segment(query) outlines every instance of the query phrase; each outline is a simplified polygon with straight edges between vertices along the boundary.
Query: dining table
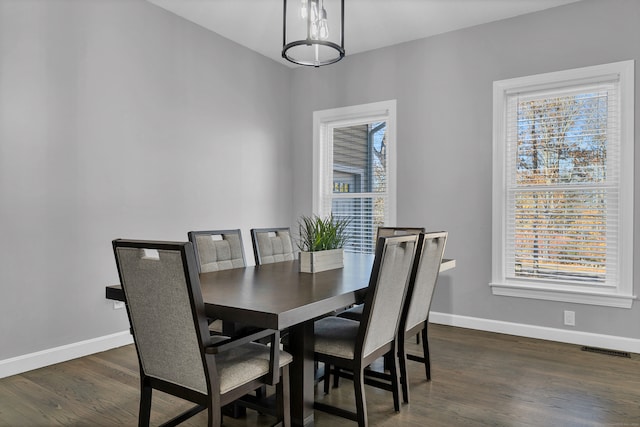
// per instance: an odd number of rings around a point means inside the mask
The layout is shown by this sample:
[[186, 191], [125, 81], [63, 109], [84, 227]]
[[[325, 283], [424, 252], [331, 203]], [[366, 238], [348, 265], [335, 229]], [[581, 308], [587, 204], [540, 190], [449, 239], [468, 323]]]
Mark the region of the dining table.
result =
[[[344, 267], [315, 273], [301, 273], [298, 260], [288, 261], [203, 273], [199, 275], [206, 316], [213, 318], [219, 318], [226, 322], [288, 331], [288, 351], [294, 356], [290, 368], [290, 390], [291, 420], [293, 426], [311, 426], [314, 422], [314, 392], [315, 388], [314, 353], [314, 321], [335, 311], [342, 309], [362, 300], [368, 286], [374, 258], [372, 254], [344, 253]], [[106, 298], [124, 301], [124, 295], [120, 285], [106, 286]], [[441, 272], [455, 267], [455, 260], [444, 259], [441, 266]]]

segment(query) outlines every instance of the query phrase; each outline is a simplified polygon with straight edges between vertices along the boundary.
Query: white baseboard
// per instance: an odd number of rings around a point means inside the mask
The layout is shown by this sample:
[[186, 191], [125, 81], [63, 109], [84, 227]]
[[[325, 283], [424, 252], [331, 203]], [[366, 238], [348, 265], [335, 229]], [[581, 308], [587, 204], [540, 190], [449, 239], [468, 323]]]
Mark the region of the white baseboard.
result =
[[[601, 348], [636, 353], [640, 353], [640, 339], [636, 339], [575, 331], [515, 323], [436, 312], [431, 312], [429, 318], [432, 323], [533, 338]], [[115, 348], [133, 343], [129, 330], [122, 332], [11, 358], [0, 361], [0, 378], [3, 378], [47, 366]]]
[[81, 357], [129, 344], [133, 343], [132, 337], [129, 330], [83, 341], [49, 349], [19, 356], [10, 359], [0, 360], [0, 378], [4, 378], [13, 375]]
[[507, 322], [501, 321], [435, 312], [431, 312], [428, 320], [432, 323], [466, 328], [506, 334], [525, 337], [566, 343], [634, 353], [640, 353], [640, 339], [636, 339], [583, 332]]

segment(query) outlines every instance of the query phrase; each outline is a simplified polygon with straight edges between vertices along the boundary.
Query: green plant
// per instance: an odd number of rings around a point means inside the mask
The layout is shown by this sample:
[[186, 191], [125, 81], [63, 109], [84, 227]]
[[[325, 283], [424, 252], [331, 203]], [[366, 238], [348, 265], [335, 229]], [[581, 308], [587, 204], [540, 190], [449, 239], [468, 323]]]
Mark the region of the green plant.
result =
[[347, 231], [347, 227], [350, 222], [349, 218], [336, 219], [333, 215], [323, 218], [316, 215], [308, 216], [302, 215], [298, 221], [299, 227], [299, 238], [297, 245], [301, 251], [311, 252], [343, 248], [347, 242], [349, 238]]

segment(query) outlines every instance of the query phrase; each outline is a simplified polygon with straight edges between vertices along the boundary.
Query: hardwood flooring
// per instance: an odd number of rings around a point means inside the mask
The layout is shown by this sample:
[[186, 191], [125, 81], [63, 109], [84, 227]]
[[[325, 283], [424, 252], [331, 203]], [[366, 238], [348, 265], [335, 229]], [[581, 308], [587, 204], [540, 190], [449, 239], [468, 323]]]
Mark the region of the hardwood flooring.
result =
[[[369, 423], [374, 426], [573, 426], [640, 426], [640, 355], [633, 354], [628, 358], [585, 352], [578, 346], [437, 325], [430, 325], [430, 342], [432, 361], [432, 382], [425, 381], [423, 366], [409, 361], [411, 403], [403, 406], [398, 414], [394, 412], [390, 393], [366, 386]], [[6, 378], [0, 380], [0, 426], [133, 426], [137, 424], [139, 390], [137, 361], [134, 346], [120, 348]], [[151, 422], [156, 424], [187, 408], [189, 404], [155, 391]], [[349, 407], [353, 402], [352, 382], [343, 379], [339, 388], [324, 396], [319, 385], [316, 397]], [[248, 410], [247, 418], [240, 419], [224, 418], [224, 426], [268, 426], [274, 419]], [[316, 411], [316, 426], [356, 426], [353, 422]], [[206, 414], [200, 414], [182, 425], [189, 426], [206, 426]], [[409, 352], [419, 352], [412, 337], [407, 344]]]

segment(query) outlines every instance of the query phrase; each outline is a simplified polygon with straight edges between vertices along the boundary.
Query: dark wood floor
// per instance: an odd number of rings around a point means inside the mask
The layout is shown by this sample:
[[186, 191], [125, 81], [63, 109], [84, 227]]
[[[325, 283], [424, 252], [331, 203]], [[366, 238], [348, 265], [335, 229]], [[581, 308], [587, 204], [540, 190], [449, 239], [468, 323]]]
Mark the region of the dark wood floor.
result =
[[[640, 426], [640, 355], [634, 354], [627, 358], [584, 352], [577, 346], [436, 325], [430, 328], [433, 381], [425, 382], [423, 368], [415, 362], [409, 362], [412, 402], [394, 414], [390, 393], [367, 387], [370, 424], [376, 426], [621, 426]], [[127, 346], [0, 380], [0, 426], [87, 426], [136, 425], [139, 393], [137, 360], [133, 346]], [[153, 423], [168, 417], [189, 406], [167, 395], [155, 393], [152, 414]], [[340, 388], [332, 390], [326, 397], [317, 389], [317, 399], [338, 400], [342, 406], [353, 403], [351, 382], [342, 379]], [[225, 426], [269, 426], [273, 418], [249, 411], [246, 418], [237, 420], [225, 417]], [[355, 423], [316, 411], [316, 426], [354, 426]], [[207, 425], [204, 413], [183, 424], [190, 427]], [[418, 351], [413, 338], [409, 344], [409, 352]]]

